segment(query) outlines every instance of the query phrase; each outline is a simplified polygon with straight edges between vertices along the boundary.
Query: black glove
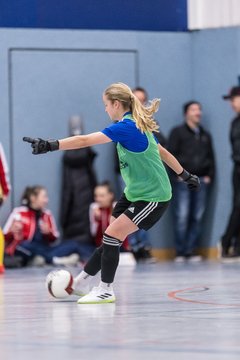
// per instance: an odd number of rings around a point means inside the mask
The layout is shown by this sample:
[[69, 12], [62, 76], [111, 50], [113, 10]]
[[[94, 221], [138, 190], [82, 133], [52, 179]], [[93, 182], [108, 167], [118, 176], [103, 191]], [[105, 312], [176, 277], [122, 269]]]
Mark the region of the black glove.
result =
[[198, 176], [190, 174], [190, 173], [183, 169], [182, 173], [178, 175], [187, 185], [190, 190], [192, 190], [196, 191], [200, 190], [200, 181], [198, 177]]
[[33, 149], [32, 153], [36, 155], [37, 154], [42, 154], [50, 151], [54, 151], [59, 149], [59, 144], [58, 140], [54, 140], [48, 139], [50, 140], [44, 140], [40, 138], [37, 138], [23, 137], [23, 141], [30, 143], [31, 143], [31, 146]]

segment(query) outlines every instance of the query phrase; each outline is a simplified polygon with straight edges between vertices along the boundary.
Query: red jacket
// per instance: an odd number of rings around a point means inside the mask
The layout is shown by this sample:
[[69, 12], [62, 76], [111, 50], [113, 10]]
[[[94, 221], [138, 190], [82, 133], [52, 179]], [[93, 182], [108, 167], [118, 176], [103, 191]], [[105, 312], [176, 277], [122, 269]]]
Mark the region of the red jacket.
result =
[[[89, 210], [90, 224], [90, 229], [91, 233], [94, 238], [95, 245], [98, 247], [102, 244], [102, 238], [104, 233], [110, 222], [110, 218], [112, 213], [112, 208], [114, 207], [110, 206], [109, 208], [100, 208], [98, 204], [93, 202], [90, 206]], [[94, 212], [97, 208], [99, 215], [97, 218], [94, 213]]]
[[[93, 236], [95, 244], [98, 248], [102, 243], [103, 234], [110, 223], [110, 220], [114, 206], [116, 205], [116, 201], [108, 208], [100, 208], [98, 204], [95, 202], [90, 205], [89, 211], [90, 225], [91, 236], [92, 235]], [[123, 244], [123, 249], [128, 250], [129, 246], [128, 241], [126, 238]], [[95, 215], [95, 210], [97, 209], [98, 211], [98, 216]]]
[[[36, 215], [34, 211], [25, 206], [21, 206], [23, 207], [18, 207], [13, 210], [8, 219], [3, 229], [3, 231], [5, 238], [5, 252], [11, 255], [14, 253], [16, 248], [18, 244], [25, 240], [32, 241], [36, 228]], [[48, 223], [51, 232], [43, 237], [49, 242], [52, 242], [58, 238], [59, 234], [56, 226], [54, 218], [52, 214], [49, 210], [45, 210], [40, 217], [41, 221]], [[17, 237], [12, 233], [11, 229], [14, 222], [21, 222], [22, 228]]]
[[0, 198], [2, 193], [5, 197], [8, 196], [8, 195], [10, 191], [10, 184], [8, 174], [8, 168], [5, 156], [2, 146], [0, 142]]

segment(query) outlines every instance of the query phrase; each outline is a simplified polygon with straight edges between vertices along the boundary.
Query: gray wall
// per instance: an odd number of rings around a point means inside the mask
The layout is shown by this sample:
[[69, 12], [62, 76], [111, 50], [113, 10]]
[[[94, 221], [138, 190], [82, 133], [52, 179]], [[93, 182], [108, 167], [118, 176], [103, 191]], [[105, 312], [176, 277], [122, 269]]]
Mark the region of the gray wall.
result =
[[[20, 195], [25, 185], [39, 183], [46, 185], [50, 196], [50, 207], [58, 219], [61, 177], [61, 152], [35, 157], [31, 155], [29, 147], [21, 141], [22, 136], [37, 136], [59, 138], [67, 136], [67, 119], [74, 114], [81, 114], [85, 123], [85, 132], [97, 131], [109, 124], [101, 99], [103, 89], [111, 82], [120, 81], [127, 82], [130, 86], [141, 85], [147, 89], [150, 97], [162, 97], [161, 109], [157, 116], [163, 133], [167, 135], [171, 128], [182, 121], [181, 107], [184, 102], [195, 97], [203, 103], [204, 111], [204, 124], [213, 133], [218, 163], [222, 176], [217, 183], [219, 195], [212, 194], [211, 207], [208, 213], [207, 222], [208, 235], [203, 241], [211, 241], [212, 246], [216, 244], [224, 227], [229, 210], [231, 197], [230, 174], [231, 165], [228, 138], [229, 119], [233, 115], [227, 104], [222, 101], [220, 96], [234, 83], [239, 72], [239, 54], [240, 50], [239, 29], [216, 30], [193, 33], [167, 33], [98, 31], [36, 30], [13, 30], [0, 29], [0, 117], [1, 125], [0, 140], [3, 144], [11, 170], [11, 177], [13, 188], [11, 198], [1, 211], [1, 224], [5, 221], [11, 207], [19, 204]], [[98, 154], [95, 166], [100, 181], [107, 177], [114, 182], [113, 144], [95, 147]], [[154, 247], [171, 247], [173, 243], [170, 211], [164, 219], [151, 230], [151, 238]]]

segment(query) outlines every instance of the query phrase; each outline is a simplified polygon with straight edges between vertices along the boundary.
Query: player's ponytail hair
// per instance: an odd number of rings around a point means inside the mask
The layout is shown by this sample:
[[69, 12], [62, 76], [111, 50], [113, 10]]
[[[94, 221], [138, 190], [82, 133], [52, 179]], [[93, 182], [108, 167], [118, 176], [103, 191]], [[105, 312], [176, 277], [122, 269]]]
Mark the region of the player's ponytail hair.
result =
[[126, 84], [122, 83], [114, 83], [107, 88], [104, 92], [105, 96], [111, 101], [114, 102], [116, 99], [122, 103], [124, 109], [130, 109], [132, 113], [133, 119], [135, 120], [137, 128], [143, 132], [148, 131], [157, 131], [159, 127], [153, 118], [153, 114], [157, 112], [160, 104], [160, 99], [154, 99], [146, 105], [142, 105], [138, 98], [134, 95], [132, 91]]

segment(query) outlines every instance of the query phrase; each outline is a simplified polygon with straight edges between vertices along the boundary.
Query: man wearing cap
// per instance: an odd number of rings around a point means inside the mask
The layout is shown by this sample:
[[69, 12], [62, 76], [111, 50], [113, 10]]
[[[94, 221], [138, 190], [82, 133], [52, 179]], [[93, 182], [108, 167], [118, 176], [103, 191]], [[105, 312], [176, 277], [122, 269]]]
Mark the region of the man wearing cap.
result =
[[233, 244], [234, 250], [231, 256], [235, 257], [240, 255], [240, 86], [236, 86], [231, 89], [228, 95], [223, 96], [223, 100], [229, 100], [232, 107], [236, 114], [236, 116], [233, 120], [231, 124], [230, 134], [230, 138], [232, 150], [232, 158], [234, 163], [233, 174], [233, 201], [231, 214], [228, 223], [226, 230], [222, 238], [222, 257], [229, 257], [229, 249]]

